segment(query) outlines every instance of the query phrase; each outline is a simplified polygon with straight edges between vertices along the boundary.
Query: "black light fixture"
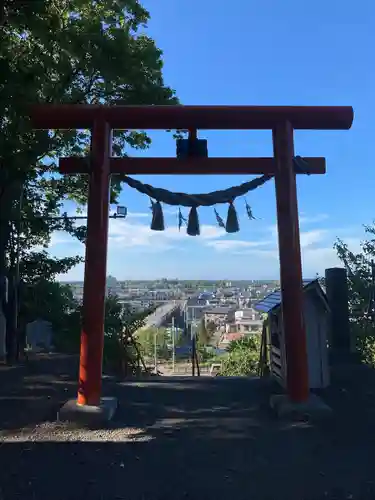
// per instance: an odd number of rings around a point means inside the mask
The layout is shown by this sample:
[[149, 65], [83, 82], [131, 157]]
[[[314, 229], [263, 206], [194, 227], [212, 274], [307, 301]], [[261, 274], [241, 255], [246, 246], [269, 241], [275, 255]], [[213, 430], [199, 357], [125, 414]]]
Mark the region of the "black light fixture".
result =
[[176, 155], [178, 159], [199, 158], [208, 158], [208, 145], [206, 139], [197, 139], [197, 130], [189, 130], [189, 134], [187, 139], [177, 139], [176, 144]]
[[123, 206], [117, 205], [116, 209], [116, 213], [113, 216], [113, 218], [126, 218], [127, 214], [127, 207]]

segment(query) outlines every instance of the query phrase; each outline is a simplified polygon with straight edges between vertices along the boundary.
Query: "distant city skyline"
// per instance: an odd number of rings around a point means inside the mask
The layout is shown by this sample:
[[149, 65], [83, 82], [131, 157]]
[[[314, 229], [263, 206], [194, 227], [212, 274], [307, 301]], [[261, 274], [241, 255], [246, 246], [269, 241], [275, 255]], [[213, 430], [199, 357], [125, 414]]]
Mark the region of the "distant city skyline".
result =
[[[275, 283], [281, 281], [278, 279], [229, 279], [198, 279], [190, 278], [184, 279], [176, 277], [172, 278], [168, 278], [164, 277], [152, 279], [119, 279], [113, 276], [118, 283], [129, 282], [153, 282], [162, 283], [164, 279], [170, 282], [174, 281], [183, 282], [196, 282], [219, 283], [237, 283], [241, 282], [245, 283], [256, 282]], [[67, 280], [61, 279], [60, 282], [75, 283], [83, 283], [85, 280]]]

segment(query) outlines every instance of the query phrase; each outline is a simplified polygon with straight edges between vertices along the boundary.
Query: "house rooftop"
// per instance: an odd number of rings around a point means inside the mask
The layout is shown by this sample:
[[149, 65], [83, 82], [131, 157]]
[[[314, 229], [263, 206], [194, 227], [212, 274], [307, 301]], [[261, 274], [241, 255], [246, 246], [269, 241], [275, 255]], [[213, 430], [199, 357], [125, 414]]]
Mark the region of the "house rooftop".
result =
[[[253, 308], [258, 311], [268, 313], [276, 307], [280, 306], [281, 302], [281, 288], [271, 293], [264, 298], [258, 302], [254, 304]], [[319, 284], [318, 279], [303, 279], [303, 289], [310, 287], [314, 282]]]
[[233, 309], [230, 307], [212, 307], [205, 309], [205, 313], [214, 314], [227, 314]]
[[242, 313], [242, 317], [245, 318], [251, 319], [252, 317], [256, 312], [254, 308], [252, 307], [250, 308], [242, 308], [237, 310], [236, 312], [238, 312]]
[[204, 299], [199, 296], [194, 296], [192, 297], [191, 297], [187, 300], [186, 305], [188, 307], [204, 307], [208, 305], [208, 303], [207, 299]]

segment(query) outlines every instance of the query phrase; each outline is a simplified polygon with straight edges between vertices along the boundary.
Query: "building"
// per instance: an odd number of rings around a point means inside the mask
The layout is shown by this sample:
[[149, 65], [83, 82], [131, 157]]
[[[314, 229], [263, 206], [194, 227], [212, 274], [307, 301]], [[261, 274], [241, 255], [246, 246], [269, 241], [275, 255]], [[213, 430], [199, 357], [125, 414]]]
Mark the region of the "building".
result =
[[[303, 280], [303, 308], [306, 331], [308, 366], [308, 370], [310, 389], [326, 388], [329, 384], [328, 343], [330, 339], [329, 324], [329, 306], [325, 293], [318, 280]], [[286, 368], [285, 335], [283, 329], [281, 305], [281, 291], [277, 290], [258, 302], [254, 307], [257, 311], [268, 314], [267, 343], [270, 347], [270, 368], [271, 374], [284, 388], [286, 384]]]
[[228, 316], [232, 311], [233, 310], [229, 307], [225, 307], [221, 306], [217, 307], [211, 307], [209, 306], [208, 308], [204, 309], [204, 320], [206, 325], [210, 322], [214, 323], [218, 326], [225, 323], [228, 317]]
[[263, 325], [263, 322], [261, 318], [260, 313], [251, 308], [237, 310], [228, 316], [228, 320], [226, 324], [226, 333], [240, 333], [244, 335], [250, 334], [261, 333]]
[[204, 316], [204, 311], [207, 306], [209, 306], [209, 300], [208, 300], [211, 295], [207, 296], [207, 294], [200, 294], [187, 299], [185, 306], [185, 323], [188, 328], [193, 322], [200, 321]]

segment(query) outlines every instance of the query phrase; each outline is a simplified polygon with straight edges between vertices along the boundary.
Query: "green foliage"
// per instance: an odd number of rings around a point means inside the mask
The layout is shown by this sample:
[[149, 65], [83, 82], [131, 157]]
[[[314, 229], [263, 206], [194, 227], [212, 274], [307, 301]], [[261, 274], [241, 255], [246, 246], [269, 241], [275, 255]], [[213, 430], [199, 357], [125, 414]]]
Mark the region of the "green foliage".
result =
[[109, 295], [106, 299], [105, 307], [105, 311], [104, 332], [107, 337], [113, 337], [117, 336], [118, 332], [122, 331], [125, 326], [125, 316], [122, 305], [118, 300], [117, 296], [113, 295]]
[[71, 289], [67, 286], [57, 282], [44, 280], [36, 280], [31, 284], [24, 284], [21, 293], [20, 318], [23, 325], [38, 319], [42, 319], [51, 322], [54, 331], [60, 331], [71, 325], [67, 318], [77, 309], [78, 305], [73, 296]]
[[198, 347], [203, 347], [207, 345], [208, 345], [210, 337], [205, 324], [204, 318], [203, 317], [199, 324], [198, 328], [197, 337], [197, 343]]
[[212, 360], [214, 360], [217, 356], [214, 348], [210, 346], [198, 346], [199, 360], [199, 361], [204, 363], [205, 362]]
[[[170, 359], [172, 355], [173, 342], [171, 329], [151, 327], [150, 328], [142, 329], [137, 333], [137, 341], [144, 358], [153, 358], [155, 355], [155, 343], [156, 345], [156, 350], [157, 358], [165, 360]], [[175, 331], [175, 336], [174, 345], [177, 347], [183, 344], [184, 340], [181, 330], [177, 329]]]
[[214, 321], [208, 321], [206, 327], [207, 332], [210, 337], [216, 332], [217, 328], [217, 327]]
[[210, 341], [211, 341], [212, 337], [216, 330], [216, 326], [214, 322], [210, 321], [206, 324], [204, 319], [203, 317], [199, 324], [198, 331], [198, 338], [197, 336], [198, 341], [197, 343], [199, 348], [205, 347], [205, 346], [209, 345]]
[[[121, 376], [125, 376], [138, 370], [141, 365], [139, 344], [135, 341], [131, 341], [135, 332], [144, 325], [144, 319], [149, 313], [149, 311], [135, 314], [131, 313], [129, 309], [123, 308], [116, 296], [110, 296], [106, 298], [104, 329], [105, 334], [104, 339], [103, 362], [105, 368]], [[68, 315], [67, 322], [70, 328], [66, 328], [55, 335], [55, 344], [58, 349], [65, 352], [69, 352], [78, 353], [80, 344], [81, 314], [81, 307], [79, 307]]]
[[[76, 227], [65, 215], [60, 221], [51, 219], [64, 211], [64, 202], [69, 199], [85, 205], [87, 198], [87, 177], [78, 175], [60, 177], [57, 172], [57, 157], [69, 155], [86, 155], [89, 149], [89, 131], [33, 131], [28, 117], [29, 105], [40, 102], [51, 103], [166, 104], [178, 103], [173, 90], [164, 84], [162, 73], [162, 53], [144, 30], [150, 15], [137, 0], [104, 0], [100, 2], [89, 0], [19, 1], [5, 0], [2, 12], [0, 38], [0, 71], [2, 78], [0, 86], [0, 198], [0, 275], [15, 266], [15, 246], [17, 238], [10, 236], [17, 233], [15, 221], [21, 216], [20, 238], [21, 258], [25, 267], [35, 268], [36, 259], [30, 255], [36, 245], [48, 247], [53, 231], [66, 230], [83, 242], [85, 235], [85, 226]], [[131, 148], [145, 149], [150, 145], [150, 138], [142, 131], [119, 131], [114, 134], [113, 155], [123, 155]], [[121, 188], [121, 176], [113, 176], [111, 186], [111, 202], [115, 203]], [[65, 262], [66, 269], [76, 261]]]
[[148, 357], [153, 357], [155, 353], [155, 343], [156, 345], [156, 352], [158, 359], [167, 359], [169, 355], [169, 350], [168, 346], [169, 342], [169, 337], [165, 328], [158, 328], [152, 327], [140, 331], [137, 336], [137, 340], [139, 344], [143, 356]]
[[105, 334], [104, 343], [104, 351], [103, 355], [104, 365], [119, 374], [126, 375], [131, 371], [133, 372], [139, 368], [141, 351], [139, 343], [134, 337], [135, 332], [144, 326], [145, 319], [151, 312], [149, 309], [140, 313], [131, 313], [129, 308], [122, 306], [117, 296], [113, 295], [109, 295], [106, 300], [105, 318], [104, 327]]
[[[0, 275], [16, 276], [18, 257], [22, 289], [20, 323], [41, 314], [45, 318], [51, 318], [62, 347], [73, 350], [78, 349], [81, 312], [67, 292], [54, 281], [57, 276], [66, 272], [81, 261], [81, 257], [58, 259], [49, 256], [47, 250], [54, 231], [66, 231], [84, 243], [87, 227], [75, 225], [64, 211], [64, 203], [70, 199], [82, 207], [87, 201], [87, 176], [59, 176], [57, 168], [57, 159], [61, 156], [81, 156], [89, 153], [90, 135], [88, 130], [34, 131], [28, 117], [30, 105], [39, 103], [102, 104], [174, 104], [178, 102], [173, 90], [164, 85], [162, 53], [144, 30], [150, 16], [137, 0], [44, 0], [4, 0], [0, 9], [0, 204]], [[115, 131], [113, 139], [113, 155], [127, 155], [131, 149], [146, 149], [150, 144], [150, 138], [143, 131]], [[124, 324], [129, 331], [140, 321], [129, 316], [123, 317], [115, 303], [109, 298], [106, 316], [106, 343], [111, 343]], [[111, 176], [111, 203], [115, 203], [121, 190], [121, 176]]]
[[246, 337], [231, 342], [228, 349], [228, 355], [224, 358], [222, 358], [222, 368], [219, 375], [228, 376], [245, 376], [256, 375], [258, 370], [260, 350], [260, 338], [254, 335], [250, 337]]
[[[362, 252], [356, 254], [352, 252], [344, 242], [338, 239], [335, 244], [335, 248], [339, 258], [342, 262], [347, 270], [348, 276], [348, 283], [350, 298], [349, 305], [349, 309], [352, 319], [362, 321], [367, 310], [371, 287], [371, 260], [375, 255], [375, 249], [367, 242], [362, 243]], [[367, 233], [371, 228], [366, 228]]]
[[260, 349], [260, 340], [259, 336], [255, 335], [251, 336], [249, 336], [243, 337], [239, 339], [231, 341], [228, 347], [228, 352], [238, 351], [244, 349], [248, 349], [252, 351], [256, 351]]
[[[20, 322], [24, 326], [31, 321], [42, 319], [51, 322], [54, 335], [54, 345], [59, 352], [78, 354], [80, 343], [82, 306], [74, 298], [70, 287], [54, 281], [39, 279], [31, 284], [25, 285], [22, 290], [21, 299]], [[136, 345], [128, 341], [139, 328], [144, 325], [144, 319], [151, 311], [146, 311], [136, 314], [132, 314], [129, 309], [123, 307], [116, 296], [109, 295], [106, 299], [104, 330], [105, 334], [104, 341], [104, 351], [103, 358], [105, 367], [111, 370], [123, 375], [128, 373], [140, 364]]]
[[24, 256], [20, 263], [20, 276], [23, 283], [30, 285], [41, 282], [53, 282], [58, 275], [64, 274], [77, 264], [82, 261], [82, 257], [67, 257], [59, 259], [52, 257], [45, 251], [37, 252], [33, 251]]
[[371, 262], [375, 257], [375, 225], [370, 226], [364, 226], [366, 234], [369, 237], [361, 243], [361, 252], [357, 253], [352, 252], [346, 243], [339, 239], [335, 242], [335, 248], [339, 258], [347, 270], [348, 276], [349, 302], [349, 310], [352, 332], [355, 342], [356, 349], [360, 354], [364, 362], [375, 365], [375, 328], [373, 311], [369, 311], [369, 305], [372, 287], [373, 285], [371, 273]]

